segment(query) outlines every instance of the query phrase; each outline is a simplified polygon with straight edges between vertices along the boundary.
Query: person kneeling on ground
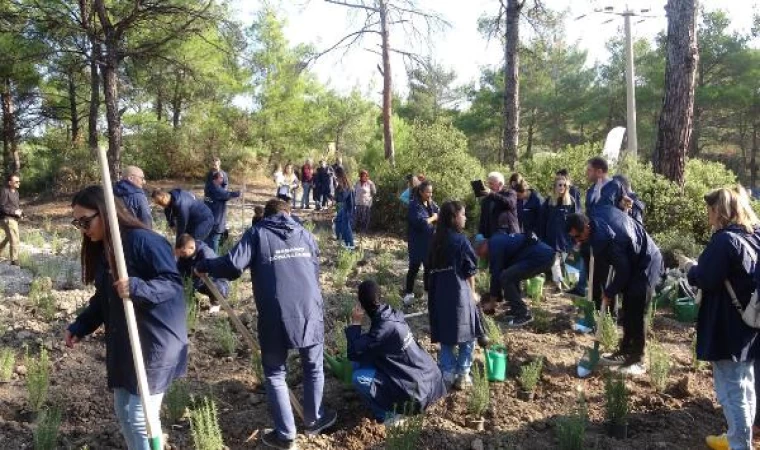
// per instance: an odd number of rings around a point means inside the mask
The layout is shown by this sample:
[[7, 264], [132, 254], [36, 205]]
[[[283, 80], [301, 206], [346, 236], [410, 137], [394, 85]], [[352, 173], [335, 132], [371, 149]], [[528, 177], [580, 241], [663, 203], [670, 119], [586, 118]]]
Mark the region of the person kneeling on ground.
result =
[[607, 205], [596, 207], [591, 218], [581, 214], [570, 214], [567, 220], [568, 232], [573, 239], [580, 243], [589, 243], [592, 254], [599, 263], [610, 268], [614, 273], [604, 279], [592, 281], [603, 286], [600, 308], [603, 312], [608, 309], [611, 302], [618, 294], [623, 294], [622, 320], [623, 324], [623, 334], [618, 350], [610, 355], [603, 355], [599, 364], [607, 366], [622, 366], [620, 372], [632, 375], [639, 375], [645, 372], [643, 361], [646, 335], [645, 330], [645, 314], [655, 287], [659, 283], [664, 271], [661, 253], [659, 249], [642, 225], [614, 206]]
[[488, 241], [489, 255], [489, 268], [491, 273], [489, 302], [483, 305], [485, 312], [491, 313], [495, 312], [494, 298], [499, 302], [502, 297], [508, 302], [509, 308], [506, 315], [508, 319], [508, 327], [520, 327], [528, 324], [534, 320], [523, 298], [520, 287], [520, 282], [550, 270], [554, 261], [555, 253], [553, 249], [536, 238], [534, 234], [507, 233], [509, 222], [507, 217], [499, 217], [500, 229]]
[[[376, 421], [390, 423], [403, 418], [403, 414], [415, 414], [423, 411], [428, 406], [447, 394], [441, 372], [433, 359], [416, 341], [405, 321], [403, 312], [397, 311], [381, 301], [378, 285], [372, 279], [361, 283], [358, 288], [358, 304], [353, 308], [351, 325], [345, 329], [348, 346], [348, 358], [357, 366], [353, 372], [353, 384], [359, 394], [371, 409]], [[371, 322], [369, 333], [362, 334], [361, 326], [365, 311]]]
[[[220, 306], [217, 301], [199, 277], [193, 273], [193, 268], [199, 261], [207, 259], [213, 259], [217, 257], [216, 253], [205, 243], [195, 239], [190, 234], [182, 234], [178, 240], [175, 249], [175, 254], [178, 258], [177, 265], [180, 275], [184, 278], [191, 278], [194, 291], [197, 291], [209, 297], [211, 305], [208, 313], [215, 314], [220, 311]], [[229, 283], [226, 279], [216, 278], [211, 280], [223, 296], [227, 298], [229, 294]]]

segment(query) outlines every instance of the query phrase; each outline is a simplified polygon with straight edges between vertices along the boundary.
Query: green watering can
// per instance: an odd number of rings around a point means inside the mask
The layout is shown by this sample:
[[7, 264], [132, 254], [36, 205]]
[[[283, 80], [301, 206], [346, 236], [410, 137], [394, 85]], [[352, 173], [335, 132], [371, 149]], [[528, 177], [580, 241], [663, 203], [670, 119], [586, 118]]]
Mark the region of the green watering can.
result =
[[351, 387], [352, 383], [353, 367], [352, 362], [345, 357], [340, 355], [336, 356], [333, 356], [328, 353], [324, 353], [324, 358], [334, 376], [341, 381], [347, 387]]
[[542, 296], [545, 279], [542, 274], [537, 276], [526, 280], [526, 292], [528, 296], [532, 299], [540, 301]]
[[506, 377], [506, 374], [508, 359], [505, 346], [497, 345], [486, 349], [485, 356], [487, 377], [489, 381], [504, 381]]

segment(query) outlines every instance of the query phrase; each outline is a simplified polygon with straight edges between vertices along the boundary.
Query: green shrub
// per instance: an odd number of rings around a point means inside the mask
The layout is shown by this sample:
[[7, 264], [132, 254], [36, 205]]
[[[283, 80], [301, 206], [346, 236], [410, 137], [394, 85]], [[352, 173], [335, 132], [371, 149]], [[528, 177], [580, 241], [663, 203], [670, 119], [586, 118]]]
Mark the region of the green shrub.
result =
[[237, 340], [229, 322], [226, 318], [220, 318], [214, 322], [214, 325], [212, 331], [212, 339], [217, 344], [217, 348], [221, 355], [226, 356], [232, 356], [235, 352], [237, 344]]
[[179, 379], [174, 381], [169, 388], [166, 393], [164, 401], [166, 417], [170, 423], [175, 423], [181, 419], [185, 414], [188, 406], [190, 403], [190, 395], [188, 383], [184, 380]]
[[195, 291], [191, 277], [185, 277], [183, 280], [183, 290], [186, 306], [186, 322], [188, 331], [193, 332], [197, 325], [199, 314], [198, 302], [195, 296]]
[[535, 389], [540, 379], [544, 360], [542, 355], [530, 363], [522, 366], [519, 378], [520, 383], [523, 389], [528, 392], [533, 392]]
[[261, 384], [264, 380], [264, 374], [261, 355], [260, 351], [253, 351], [251, 359], [251, 367], [252, 371], [255, 376], [257, 381]]
[[697, 344], [697, 338], [696, 332], [692, 340], [691, 346], [691, 353], [692, 367], [695, 371], [699, 371], [705, 367], [707, 363], [704, 361], [698, 359], [696, 350]]
[[[414, 406], [406, 404], [399, 413], [405, 416], [405, 420], [398, 424], [386, 427], [386, 450], [415, 450], [419, 448], [418, 443], [423, 428], [424, 420], [424, 414], [413, 414]], [[398, 412], [394, 408], [394, 413]]]
[[60, 409], [56, 408], [50, 408], [42, 411], [39, 415], [36, 421], [36, 425], [33, 434], [35, 450], [53, 450], [57, 448], [58, 435], [62, 417]]
[[219, 425], [217, 413], [217, 408], [214, 401], [205, 396], [200, 403], [193, 401], [193, 406], [190, 412], [190, 422], [192, 439], [196, 450], [221, 450], [225, 448], [221, 429]]
[[485, 370], [481, 369], [479, 364], [473, 364], [472, 369], [473, 387], [469, 394], [467, 410], [476, 418], [482, 417], [490, 402], [490, 393], [489, 384]]
[[557, 421], [556, 431], [559, 443], [560, 450], [585, 450], [585, 440], [586, 428], [588, 420], [588, 412], [586, 404], [585, 396], [582, 391], [579, 391], [578, 398], [574, 409], [569, 415], [559, 418]]
[[603, 351], [606, 352], [612, 352], [618, 343], [618, 333], [616, 320], [610, 311], [598, 311], [594, 313], [595, 322], [598, 329], [597, 334], [597, 338]]
[[44, 404], [47, 398], [50, 382], [50, 364], [48, 354], [45, 348], [41, 348], [38, 358], [32, 358], [27, 353], [26, 360], [27, 371], [26, 378], [26, 384], [29, 396], [29, 404], [32, 411], [36, 412], [40, 410]]
[[533, 317], [532, 329], [538, 333], [546, 333], [550, 331], [551, 323], [551, 317], [549, 312], [543, 307], [539, 304], [536, 304], [532, 309], [531, 313]]
[[665, 350], [660, 343], [652, 340], [648, 346], [649, 356], [649, 374], [651, 383], [657, 392], [663, 392], [667, 387], [669, 374], [671, 369], [670, 355]]
[[2, 348], [0, 351], [0, 381], [6, 382], [11, 380], [15, 366], [15, 353], [13, 349], [9, 348]]
[[345, 335], [346, 322], [340, 321], [336, 321], [333, 326], [332, 334], [333, 342], [332, 348], [334, 355], [346, 357], [347, 353], [347, 339]]
[[504, 345], [504, 334], [499, 325], [492, 317], [483, 315], [483, 323], [487, 339], [488, 338], [491, 345]]
[[621, 424], [625, 422], [629, 412], [629, 392], [625, 383], [625, 377], [621, 374], [614, 375], [609, 373], [605, 381], [606, 416], [606, 420], [612, 423]]

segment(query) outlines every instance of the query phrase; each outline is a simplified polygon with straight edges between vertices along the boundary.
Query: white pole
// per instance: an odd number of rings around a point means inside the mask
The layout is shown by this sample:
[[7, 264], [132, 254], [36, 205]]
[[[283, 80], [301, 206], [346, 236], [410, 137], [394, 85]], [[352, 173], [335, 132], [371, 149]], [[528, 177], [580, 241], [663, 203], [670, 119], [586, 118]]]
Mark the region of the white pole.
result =
[[633, 44], [631, 24], [632, 11], [626, 7], [624, 15], [626, 42], [626, 76], [627, 118], [627, 138], [629, 155], [636, 157], [638, 145], [637, 140], [636, 112], [635, 91], [634, 60]]
[[[146, 374], [133, 304], [130, 298], [125, 298], [123, 303], [137, 381], [150, 444], [152, 450], [161, 450], [162, 433], [159, 424], [153, 420], [152, 415], [148, 414], [148, 407], [147, 398], [150, 394]], [[105, 147], [99, 147], [98, 155], [101, 169], [104, 194], [109, 223], [118, 279], [129, 279], [125, 261], [114, 198]]]

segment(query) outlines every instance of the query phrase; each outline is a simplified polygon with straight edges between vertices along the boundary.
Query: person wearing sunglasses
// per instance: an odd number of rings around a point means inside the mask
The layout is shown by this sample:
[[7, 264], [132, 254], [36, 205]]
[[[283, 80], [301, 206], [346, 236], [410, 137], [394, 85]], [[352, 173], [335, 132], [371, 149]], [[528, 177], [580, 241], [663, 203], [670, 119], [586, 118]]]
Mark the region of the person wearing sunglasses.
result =
[[[126, 209], [120, 200], [116, 199], [116, 212], [128, 275], [127, 279], [115, 280], [116, 268], [111, 231], [113, 224], [109, 222], [103, 188], [99, 186], [90, 186], [76, 193], [72, 201], [73, 224], [82, 233], [81, 266], [83, 282], [94, 285], [95, 291], [87, 306], [65, 330], [64, 339], [66, 345], [72, 348], [84, 338], [103, 326], [105, 330], [107, 386], [113, 391], [115, 412], [127, 446], [131, 450], [150, 450], [144, 417], [153, 417], [158, 424], [163, 395], [174, 380], [186, 374], [188, 359], [188, 344], [183, 287], [171, 247], [164, 237], [148, 229]], [[148, 383], [147, 412], [143, 408], [139, 394], [123, 303], [126, 298], [132, 299]]]
[[150, 206], [146, 195], [143, 189], [145, 182], [145, 177], [143, 172], [139, 167], [133, 166], [127, 166], [124, 170], [120, 181], [115, 184], [113, 189], [114, 195], [122, 200], [126, 208], [148, 228], [152, 230], [152, 218]]
[[197, 240], [206, 241], [213, 229], [215, 221], [212, 211], [203, 201], [197, 200], [191, 192], [179, 189], [174, 189], [168, 192], [157, 189], [152, 192], [152, 198], [155, 204], [163, 208], [165, 216], [169, 225], [176, 233], [175, 243], [179, 241], [179, 237], [185, 233], [189, 234]]
[[551, 269], [552, 279], [559, 289], [563, 289], [562, 263], [564, 259], [564, 255], [571, 251], [574, 245], [567, 232], [567, 215], [580, 212], [580, 204], [576, 203], [570, 192], [570, 183], [569, 178], [562, 176], [555, 176], [553, 192], [543, 204], [541, 218], [541, 235], [545, 243], [555, 251], [555, 259]]
[[6, 178], [7, 184], [0, 192], [0, 214], [2, 218], [0, 223], [5, 233], [5, 237], [0, 243], [0, 254], [4, 251], [5, 247], [9, 246], [11, 265], [18, 265], [20, 239], [19, 238], [18, 220], [22, 217], [22, 211], [20, 208], [20, 203], [18, 189], [20, 185], [20, 178], [18, 173], [12, 173]]

